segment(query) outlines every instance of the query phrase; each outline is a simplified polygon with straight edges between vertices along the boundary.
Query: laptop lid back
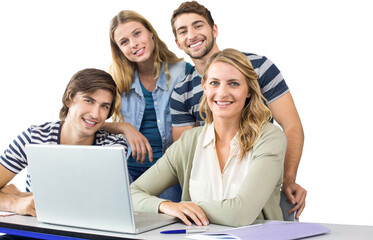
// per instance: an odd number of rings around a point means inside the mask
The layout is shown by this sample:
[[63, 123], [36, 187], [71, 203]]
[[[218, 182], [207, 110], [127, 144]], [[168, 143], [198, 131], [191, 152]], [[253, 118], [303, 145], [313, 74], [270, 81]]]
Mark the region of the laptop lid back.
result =
[[83, 146], [59, 145], [27, 145], [26, 149], [29, 165], [29, 171], [34, 197], [37, 216], [38, 221], [63, 225], [130, 233], [136, 233], [130, 192], [125, 150], [121, 147]]

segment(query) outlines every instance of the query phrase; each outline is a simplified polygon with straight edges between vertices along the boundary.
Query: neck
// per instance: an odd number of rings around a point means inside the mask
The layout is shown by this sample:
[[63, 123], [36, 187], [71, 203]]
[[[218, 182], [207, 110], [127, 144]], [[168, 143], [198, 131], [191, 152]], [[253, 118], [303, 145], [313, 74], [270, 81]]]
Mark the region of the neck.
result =
[[139, 74], [148, 75], [152, 75], [153, 77], [154, 73], [154, 66], [153, 64], [145, 63], [137, 63], [137, 70]]
[[155, 88], [157, 81], [157, 80], [154, 76], [154, 65], [152, 64], [137, 64], [137, 69], [139, 78], [144, 87], [149, 91], [152, 92]]
[[79, 135], [76, 131], [74, 131], [70, 125], [65, 122], [62, 126], [61, 130], [60, 139], [60, 144], [69, 145], [92, 145], [94, 140], [94, 135], [92, 136], [83, 136]]
[[201, 58], [197, 59], [191, 58], [198, 72], [202, 75], [207, 62], [210, 57], [215, 53], [220, 51], [215, 43], [213, 47], [208, 54]]
[[219, 142], [230, 142], [236, 134], [239, 128], [239, 123], [233, 123], [232, 125], [232, 121], [231, 119], [229, 120], [220, 120], [214, 121], [214, 129], [216, 137], [216, 141]]

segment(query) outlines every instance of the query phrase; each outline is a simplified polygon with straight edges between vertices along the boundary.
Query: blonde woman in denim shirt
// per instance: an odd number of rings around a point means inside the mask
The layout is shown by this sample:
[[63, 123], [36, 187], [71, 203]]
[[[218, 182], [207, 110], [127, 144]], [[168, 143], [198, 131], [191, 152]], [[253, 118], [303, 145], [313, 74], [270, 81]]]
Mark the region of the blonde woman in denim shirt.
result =
[[[172, 143], [172, 130], [170, 108], [170, 97], [175, 85], [183, 79], [186, 72], [191, 66], [169, 50], [164, 42], [160, 40], [152, 25], [143, 16], [133, 11], [125, 10], [118, 13], [112, 20], [110, 26], [110, 41], [113, 60], [110, 71], [118, 87], [118, 92], [121, 96], [117, 102], [113, 117], [114, 122], [105, 124], [103, 129], [114, 133], [124, 133], [130, 145], [127, 157], [130, 176], [135, 180], [161, 157], [165, 151]], [[161, 197], [175, 201], [180, 200], [181, 191], [180, 186], [174, 186], [163, 193]]]

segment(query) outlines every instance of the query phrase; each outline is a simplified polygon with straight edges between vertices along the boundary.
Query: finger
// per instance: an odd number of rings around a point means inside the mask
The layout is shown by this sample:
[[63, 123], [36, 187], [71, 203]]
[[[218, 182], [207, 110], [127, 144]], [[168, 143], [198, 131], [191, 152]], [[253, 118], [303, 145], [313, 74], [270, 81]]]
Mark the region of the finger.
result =
[[144, 163], [143, 156], [142, 144], [139, 141], [137, 144], [136, 160], [137, 163], [141, 163], [142, 165]]
[[146, 140], [145, 144], [146, 148], [147, 153], [148, 151], [149, 161], [152, 162], [153, 160], [153, 153], [152, 148], [147, 139]]
[[297, 219], [299, 219], [299, 217], [303, 211], [305, 207], [305, 201], [301, 208], [297, 211], [296, 218]]
[[288, 199], [288, 202], [292, 203], [290, 204], [295, 204], [297, 203], [295, 198], [294, 197], [292, 193], [291, 188], [287, 187], [289, 188], [283, 189], [283, 191], [285, 195]]
[[201, 221], [204, 226], [205, 224], [205, 226], [209, 224], [209, 223], [208, 219], [205, 213], [202, 208], [197, 205], [193, 203], [194, 204], [188, 206], [193, 206], [193, 210], [196, 215], [200, 221]]
[[296, 202], [301, 204], [301, 202], [305, 200], [307, 192], [305, 189], [301, 188], [300, 188], [296, 190], [295, 193], [295, 200]]
[[192, 224], [184, 214], [180, 211], [177, 215], [176, 213], [176, 217], [180, 219], [180, 220], [184, 222], [184, 224], [189, 225], [187, 226], [191, 226]]
[[146, 147], [144, 141], [142, 141], [140, 145], [141, 152], [140, 153], [140, 160], [141, 164], [144, 164], [146, 160], [147, 150], [146, 152]]
[[201, 226], [202, 224], [200, 220], [198, 218], [193, 210], [193, 209], [186, 208], [182, 210], [183, 214], [185, 215], [195, 223], [196, 225]]
[[297, 211], [296, 218], [300, 218], [299, 217], [305, 207], [305, 201], [307, 193], [306, 189], [305, 191], [304, 189], [302, 196], [302, 197], [299, 202], [298, 204], [299, 206]]
[[306, 191], [301, 191], [297, 193], [296, 194], [296, 199], [298, 199], [300, 200], [297, 200], [297, 204], [292, 208], [289, 211], [289, 213], [297, 211], [299, 211], [304, 204], [305, 203]]
[[32, 209], [30, 213], [30, 215], [33, 215], [31, 216], [36, 217], [36, 210], [34, 209]]
[[132, 158], [135, 159], [136, 159], [137, 153], [137, 149], [136, 142], [132, 141], [130, 142], [129, 143], [131, 148], [132, 154]]

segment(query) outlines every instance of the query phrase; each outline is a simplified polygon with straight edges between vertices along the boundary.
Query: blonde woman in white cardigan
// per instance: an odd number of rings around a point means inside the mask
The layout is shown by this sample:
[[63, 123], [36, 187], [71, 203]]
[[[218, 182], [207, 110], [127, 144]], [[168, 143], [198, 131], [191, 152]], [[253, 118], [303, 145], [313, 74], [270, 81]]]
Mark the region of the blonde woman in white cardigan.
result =
[[[203, 127], [199, 127], [185, 132], [181, 138], [170, 147], [162, 158], [136, 181], [131, 186], [134, 207], [136, 211], [159, 212], [178, 217], [187, 225], [207, 225], [211, 222], [217, 224], [236, 226], [250, 225], [256, 219], [282, 220], [282, 213], [279, 205], [280, 199], [280, 188], [282, 183], [283, 165], [286, 148], [286, 138], [282, 130], [269, 122], [271, 114], [261, 93], [257, 80], [257, 76], [246, 56], [235, 49], [226, 49], [213, 55], [209, 60], [203, 73], [202, 84], [204, 92], [201, 102], [203, 109], [201, 113], [206, 123]], [[182, 202], [176, 203], [155, 197], [165, 189], [179, 182], [182, 187]]]

